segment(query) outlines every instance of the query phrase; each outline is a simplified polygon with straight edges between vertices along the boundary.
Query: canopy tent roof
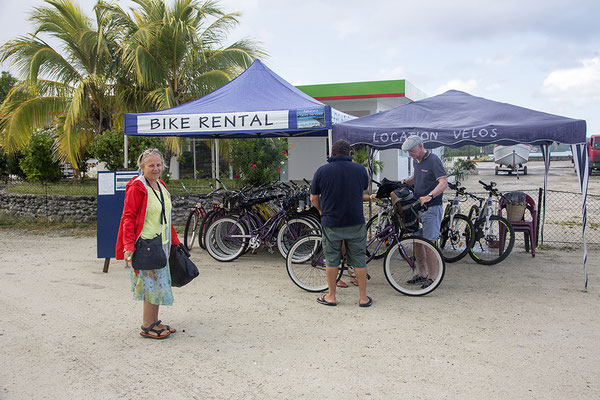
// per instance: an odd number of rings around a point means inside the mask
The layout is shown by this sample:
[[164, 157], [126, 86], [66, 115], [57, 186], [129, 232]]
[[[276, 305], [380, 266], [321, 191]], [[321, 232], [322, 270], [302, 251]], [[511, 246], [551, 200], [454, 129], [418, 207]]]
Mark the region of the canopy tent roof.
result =
[[307, 95], [290, 84], [269, 69], [259, 60], [255, 60], [252, 65], [236, 78], [220, 88], [198, 99], [170, 109], [153, 112], [136, 114], [125, 114], [125, 135], [161, 136], [184, 136], [202, 138], [228, 138], [290, 136], [326, 136], [334, 123], [343, 121], [353, 118]]
[[508, 145], [520, 143], [543, 144], [554, 141], [567, 144], [586, 143], [586, 121], [573, 119], [550, 114], [470, 95], [462, 91], [450, 90], [440, 95], [399, 106], [390, 110], [338, 124], [333, 127], [333, 140], [346, 139], [351, 145], [364, 144], [380, 149], [387, 148], [400, 148], [405, 139], [411, 135], [419, 135], [423, 140], [426, 147], [433, 148], [441, 146], [458, 147], [469, 145], [501, 144]]

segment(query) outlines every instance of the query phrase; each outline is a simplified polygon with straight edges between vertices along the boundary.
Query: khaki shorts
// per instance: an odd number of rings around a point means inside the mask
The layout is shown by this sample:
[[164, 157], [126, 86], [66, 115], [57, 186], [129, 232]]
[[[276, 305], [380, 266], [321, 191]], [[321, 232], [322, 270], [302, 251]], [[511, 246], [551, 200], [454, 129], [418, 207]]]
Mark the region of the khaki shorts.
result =
[[322, 227], [322, 242], [326, 260], [326, 267], [339, 267], [342, 257], [342, 241], [345, 241], [346, 255], [346, 264], [355, 268], [366, 268], [366, 229], [365, 224], [347, 227]]

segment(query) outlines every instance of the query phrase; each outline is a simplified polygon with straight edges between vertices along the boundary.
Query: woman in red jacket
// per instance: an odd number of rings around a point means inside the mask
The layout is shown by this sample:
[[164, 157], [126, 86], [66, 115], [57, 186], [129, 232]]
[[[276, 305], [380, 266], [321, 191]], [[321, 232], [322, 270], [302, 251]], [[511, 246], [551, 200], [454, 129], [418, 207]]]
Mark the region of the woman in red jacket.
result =
[[131, 288], [134, 299], [143, 300], [143, 314], [141, 330], [140, 334], [146, 338], [163, 339], [174, 333], [175, 329], [163, 324], [158, 318], [159, 305], [172, 305], [173, 301], [170, 272], [168, 262], [171, 244], [176, 245], [180, 243], [172, 224], [172, 207], [169, 193], [164, 183], [160, 179], [163, 169], [163, 158], [158, 149], [147, 149], [138, 157], [138, 165], [143, 175], [131, 179], [126, 186], [124, 207], [119, 229], [116, 246], [116, 259], [125, 259], [127, 265], [131, 265], [132, 256], [135, 250], [135, 242], [140, 236], [144, 239], [150, 239], [162, 234], [162, 242], [168, 264], [162, 269], [140, 270], [131, 269]]

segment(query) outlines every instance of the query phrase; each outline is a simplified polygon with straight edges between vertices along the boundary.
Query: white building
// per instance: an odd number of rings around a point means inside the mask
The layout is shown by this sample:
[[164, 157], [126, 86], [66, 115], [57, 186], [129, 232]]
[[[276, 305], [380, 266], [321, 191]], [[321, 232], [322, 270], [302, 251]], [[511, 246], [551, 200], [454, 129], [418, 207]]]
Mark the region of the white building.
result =
[[[338, 110], [357, 117], [369, 115], [388, 110], [400, 105], [425, 98], [425, 94], [405, 80], [387, 80], [383, 81], [340, 83], [297, 86], [301, 90], [316, 99]], [[282, 176], [282, 180], [291, 180], [312, 179], [317, 168], [326, 163], [327, 155], [327, 138], [293, 138], [288, 138], [289, 154], [287, 169], [288, 177]], [[393, 180], [404, 179], [412, 174], [411, 170], [412, 164], [406, 152], [396, 149], [388, 149], [376, 153], [375, 158], [384, 162], [384, 169], [382, 173], [373, 179], [380, 180], [384, 177]]]

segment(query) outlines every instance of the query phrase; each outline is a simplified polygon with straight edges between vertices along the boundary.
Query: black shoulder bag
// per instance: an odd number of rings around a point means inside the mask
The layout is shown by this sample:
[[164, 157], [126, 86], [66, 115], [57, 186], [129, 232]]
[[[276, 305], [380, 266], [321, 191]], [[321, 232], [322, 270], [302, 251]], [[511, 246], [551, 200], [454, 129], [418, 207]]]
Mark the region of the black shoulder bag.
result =
[[[162, 235], [160, 234], [151, 239], [144, 239], [140, 237], [136, 240], [135, 246], [135, 250], [132, 257], [132, 265], [135, 270], [145, 270], [160, 269], [165, 267], [167, 263], [167, 259], [163, 248], [162, 239]], [[162, 208], [160, 217], [161, 229], [164, 220], [165, 224], [166, 222], [164, 199], [159, 182], [160, 199], [155, 190], [151, 187], [152, 190], [161, 203]]]
[[170, 250], [169, 265], [171, 276], [172, 286], [179, 287], [184, 286], [198, 276], [199, 272], [195, 264], [189, 258], [190, 254], [188, 250], [181, 244], [177, 245], [172, 245]]

